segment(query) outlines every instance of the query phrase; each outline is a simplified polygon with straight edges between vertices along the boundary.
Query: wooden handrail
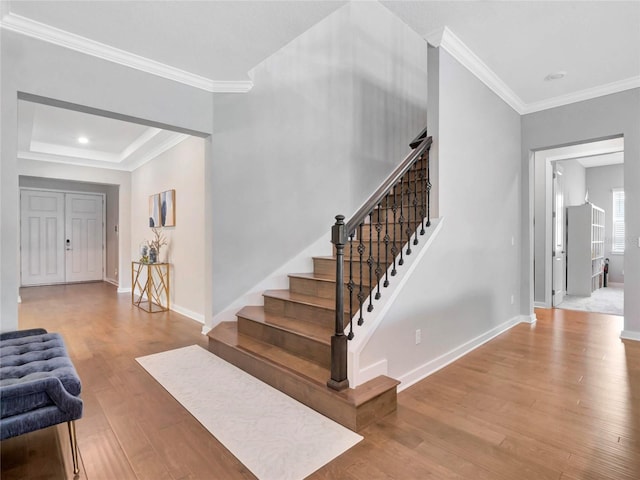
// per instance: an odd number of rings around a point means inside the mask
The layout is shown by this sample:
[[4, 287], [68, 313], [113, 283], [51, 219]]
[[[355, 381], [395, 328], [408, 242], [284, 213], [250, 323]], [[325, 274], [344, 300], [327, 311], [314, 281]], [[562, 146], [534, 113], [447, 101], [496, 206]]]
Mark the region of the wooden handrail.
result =
[[405, 158], [378, 188], [370, 198], [363, 204], [346, 224], [345, 233], [346, 237], [349, 237], [371, 212], [390, 191], [409, 170], [413, 165], [432, 144], [432, 137], [425, 136], [415, 149], [406, 156]]

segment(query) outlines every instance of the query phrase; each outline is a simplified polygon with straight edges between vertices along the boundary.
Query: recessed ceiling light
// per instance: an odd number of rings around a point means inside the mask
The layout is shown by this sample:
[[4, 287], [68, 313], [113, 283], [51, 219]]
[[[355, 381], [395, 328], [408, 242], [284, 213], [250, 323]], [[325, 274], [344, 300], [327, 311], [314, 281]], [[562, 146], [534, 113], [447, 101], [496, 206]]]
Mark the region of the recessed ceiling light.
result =
[[566, 76], [566, 72], [564, 71], [559, 71], [557, 72], [551, 73], [546, 76], [544, 80], [546, 81], [550, 81], [557, 80], [564, 78]]
[[76, 140], [81, 144], [87, 144], [89, 143], [89, 139], [87, 137], [81, 136]]

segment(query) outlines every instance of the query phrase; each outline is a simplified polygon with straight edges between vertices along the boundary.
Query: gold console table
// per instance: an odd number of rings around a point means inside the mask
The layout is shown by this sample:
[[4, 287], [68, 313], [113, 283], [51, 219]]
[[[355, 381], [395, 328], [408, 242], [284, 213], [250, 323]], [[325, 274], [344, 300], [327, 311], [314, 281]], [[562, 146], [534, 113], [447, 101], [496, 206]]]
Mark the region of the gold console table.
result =
[[145, 263], [132, 261], [132, 304], [148, 312], [152, 313], [161, 312], [169, 310], [170, 286], [169, 280], [170, 266], [168, 263]]

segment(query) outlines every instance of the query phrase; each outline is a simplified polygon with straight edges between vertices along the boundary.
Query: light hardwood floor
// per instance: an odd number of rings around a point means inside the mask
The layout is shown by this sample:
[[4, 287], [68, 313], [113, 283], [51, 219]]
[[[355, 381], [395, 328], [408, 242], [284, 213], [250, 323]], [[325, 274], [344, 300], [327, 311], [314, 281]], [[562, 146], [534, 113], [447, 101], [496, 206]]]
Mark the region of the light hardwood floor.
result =
[[[560, 310], [537, 310], [537, 325], [519, 325], [449, 366], [399, 394], [398, 411], [361, 432], [366, 439], [310, 477], [314, 479], [441, 479], [568, 480], [587, 479], [636, 480], [640, 478], [640, 343], [620, 341], [621, 317]], [[77, 424], [81, 463], [80, 478], [113, 480], [128, 479], [241, 479], [254, 476], [239, 462], [134, 361], [136, 357], [196, 343], [206, 348], [206, 337], [200, 334], [201, 325], [173, 312], [149, 314], [130, 305], [130, 295], [117, 295], [112, 285], [99, 283], [23, 289], [19, 328], [42, 327], [62, 333], [83, 383], [84, 416]], [[72, 479], [67, 433], [65, 427], [55, 427], [1, 442], [1, 479]]]

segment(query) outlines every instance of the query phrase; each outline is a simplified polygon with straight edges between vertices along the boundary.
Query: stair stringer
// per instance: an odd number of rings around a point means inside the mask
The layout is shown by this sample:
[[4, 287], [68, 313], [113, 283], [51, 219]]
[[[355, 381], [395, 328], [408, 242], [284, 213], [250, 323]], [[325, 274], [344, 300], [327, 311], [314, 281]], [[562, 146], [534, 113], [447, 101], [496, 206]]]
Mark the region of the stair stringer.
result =
[[223, 322], [227, 322], [236, 321], [236, 315], [241, 308], [247, 305], [264, 305], [263, 293], [268, 290], [289, 289], [289, 280], [288, 275], [292, 272], [313, 271], [313, 262], [312, 258], [315, 256], [326, 256], [331, 255], [333, 246], [330, 241], [330, 235], [325, 232], [322, 236], [301, 251], [247, 291], [224, 308], [218, 313], [213, 316], [211, 325], [204, 325], [202, 329], [202, 334], [205, 335], [213, 328], [217, 325]]
[[[365, 320], [362, 326], [354, 326], [354, 338], [348, 342], [348, 363], [347, 371], [350, 388], [354, 388], [380, 375], [388, 376], [387, 360], [383, 359], [371, 365], [361, 366], [359, 361], [361, 353], [391, 308], [402, 289], [409, 280], [412, 274], [439, 233], [444, 223], [444, 216], [433, 220], [423, 236], [418, 235], [419, 245], [412, 245], [412, 255], [404, 255], [404, 264], [397, 268], [397, 274], [391, 278], [391, 272], [393, 265], [389, 265], [388, 272], [390, 280], [389, 286], [380, 290], [382, 295], [380, 299], [375, 302], [373, 311], [366, 313]], [[402, 246], [406, 250], [406, 245]]]

